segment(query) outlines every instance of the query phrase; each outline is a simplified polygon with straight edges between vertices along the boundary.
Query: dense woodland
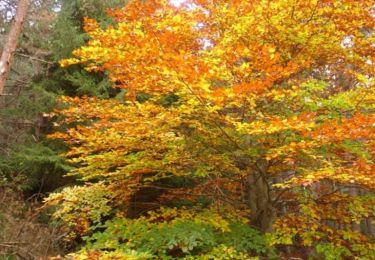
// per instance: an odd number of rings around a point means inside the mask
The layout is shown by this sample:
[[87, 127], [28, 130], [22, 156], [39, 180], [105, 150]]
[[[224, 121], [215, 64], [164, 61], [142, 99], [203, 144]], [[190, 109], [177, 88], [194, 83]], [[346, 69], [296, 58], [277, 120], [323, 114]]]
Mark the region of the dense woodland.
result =
[[375, 121], [374, 46], [375, 10], [372, 1], [364, 0], [169, 0], [0, 0], [0, 259], [333, 259], [375, 259]]

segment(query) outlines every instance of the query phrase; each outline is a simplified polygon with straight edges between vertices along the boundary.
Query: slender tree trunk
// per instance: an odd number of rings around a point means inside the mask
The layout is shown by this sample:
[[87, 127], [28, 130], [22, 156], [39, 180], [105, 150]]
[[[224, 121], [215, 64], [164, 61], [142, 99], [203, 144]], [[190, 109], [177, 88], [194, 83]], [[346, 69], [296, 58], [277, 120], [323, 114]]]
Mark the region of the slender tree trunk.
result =
[[4, 90], [5, 85], [9, 72], [11, 64], [12, 59], [17, 46], [18, 39], [22, 31], [22, 27], [28, 10], [29, 0], [19, 0], [16, 13], [15, 20], [12, 26], [8, 36], [7, 40], [4, 45], [0, 60], [0, 95], [2, 95]]
[[268, 232], [272, 231], [272, 226], [276, 218], [276, 210], [273, 205], [268, 181], [266, 178], [265, 174], [267, 166], [264, 165], [259, 168], [259, 171], [253, 171], [253, 173], [247, 177], [247, 199], [249, 207], [251, 211], [251, 220], [252, 224], [258, 227], [263, 232]]
[[[358, 188], [354, 187], [350, 187], [349, 194], [354, 197], [355, 197], [359, 195], [359, 191]], [[351, 226], [353, 230], [359, 232], [361, 231], [361, 227], [360, 223], [358, 223], [352, 222]]]

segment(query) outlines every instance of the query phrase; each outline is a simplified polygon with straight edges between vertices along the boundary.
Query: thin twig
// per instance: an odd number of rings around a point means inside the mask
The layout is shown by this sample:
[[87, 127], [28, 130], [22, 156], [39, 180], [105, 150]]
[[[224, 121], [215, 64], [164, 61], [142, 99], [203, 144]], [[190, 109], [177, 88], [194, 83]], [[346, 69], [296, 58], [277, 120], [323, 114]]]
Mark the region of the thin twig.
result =
[[17, 56], [19, 56], [31, 59], [32, 60], [40, 61], [40, 62], [48, 64], [52, 64], [51, 65], [55, 63], [53, 62], [48, 61], [38, 58], [28, 55], [20, 53], [16, 53]]

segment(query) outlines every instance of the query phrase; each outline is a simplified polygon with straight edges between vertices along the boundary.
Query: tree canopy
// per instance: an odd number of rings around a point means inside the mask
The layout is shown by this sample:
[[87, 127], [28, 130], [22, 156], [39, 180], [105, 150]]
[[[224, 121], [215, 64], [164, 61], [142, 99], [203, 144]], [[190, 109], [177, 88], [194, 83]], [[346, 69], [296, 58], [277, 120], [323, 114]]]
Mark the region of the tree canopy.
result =
[[75, 50], [72, 58], [60, 61], [63, 67], [78, 64], [84, 65], [87, 71], [105, 73], [111, 82], [116, 95], [100, 98], [92, 96], [62, 97], [59, 113], [65, 117], [60, 123], [63, 130], [54, 134], [51, 138], [62, 138], [71, 148], [65, 155], [76, 168], [69, 174], [79, 177], [84, 185], [67, 188], [48, 197], [47, 203], [58, 206], [54, 217], [64, 220], [73, 238], [88, 235], [86, 247], [76, 255], [111, 257], [184, 257], [188, 259], [247, 259], [251, 256], [273, 256], [270, 246], [304, 248], [333, 260], [339, 257], [375, 257], [375, 247], [369, 229], [374, 212], [375, 166], [374, 63], [374, 10], [370, 1], [362, 0], [291, 1], [287, 0], [224, 1], [190, 0], [178, 6], [164, 0], [131, 1], [124, 7], [107, 11], [115, 22], [101, 27], [96, 20], [86, 17], [84, 29], [90, 38], [87, 44]]

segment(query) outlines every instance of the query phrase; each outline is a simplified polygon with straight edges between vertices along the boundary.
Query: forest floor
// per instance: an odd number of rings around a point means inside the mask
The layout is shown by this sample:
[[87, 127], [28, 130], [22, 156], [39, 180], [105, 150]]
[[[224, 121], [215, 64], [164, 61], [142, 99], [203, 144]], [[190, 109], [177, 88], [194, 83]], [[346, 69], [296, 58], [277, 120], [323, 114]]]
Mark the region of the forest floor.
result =
[[24, 193], [16, 191], [10, 187], [0, 187], [0, 259], [46, 259], [50, 256], [63, 254], [62, 243], [63, 236], [61, 231], [57, 228], [48, 223], [48, 218], [45, 214], [41, 213], [39, 209], [41, 205], [36, 195], [29, 198], [25, 198]]

